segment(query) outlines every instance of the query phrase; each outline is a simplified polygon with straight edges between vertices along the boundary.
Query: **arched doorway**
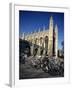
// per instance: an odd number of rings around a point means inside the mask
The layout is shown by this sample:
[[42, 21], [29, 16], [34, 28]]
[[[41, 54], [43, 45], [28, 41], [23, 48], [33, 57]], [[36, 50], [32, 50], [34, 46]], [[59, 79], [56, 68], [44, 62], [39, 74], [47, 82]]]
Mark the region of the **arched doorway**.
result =
[[35, 45], [37, 45], [38, 41], [37, 37], [35, 40]]
[[34, 48], [34, 52], [33, 55], [36, 56], [38, 51], [38, 48]]
[[33, 55], [36, 56], [38, 52], [38, 38], [36, 38], [35, 41], [34, 46], [34, 50]]
[[45, 55], [49, 54], [48, 53], [48, 36], [45, 36]]
[[42, 57], [43, 53], [44, 46], [43, 43], [43, 37], [40, 37], [40, 54]]
[[43, 46], [43, 39], [44, 38], [40, 37], [40, 46]]

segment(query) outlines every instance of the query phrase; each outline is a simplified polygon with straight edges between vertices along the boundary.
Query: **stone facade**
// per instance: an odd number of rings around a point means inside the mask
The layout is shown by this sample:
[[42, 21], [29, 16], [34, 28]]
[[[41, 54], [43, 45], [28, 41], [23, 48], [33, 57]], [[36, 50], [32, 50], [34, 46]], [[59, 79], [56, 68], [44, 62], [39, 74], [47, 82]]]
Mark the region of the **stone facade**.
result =
[[40, 32], [40, 28], [38, 32], [35, 32], [30, 34], [24, 35], [24, 38], [22, 38], [30, 42], [31, 44], [32, 42], [31, 47], [31, 55], [35, 54], [34, 53], [35, 51], [37, 53], [35, 53], [37, 56], [45, 55], [52, 56], [56, 56], [57, 58], [58, 52], [58, 28], [57, 23], [54, 27], [53, 19], [52, 15], [50, 18], [49, 27], [46, 31], [44, 27], [42, 32], [41, 30]]

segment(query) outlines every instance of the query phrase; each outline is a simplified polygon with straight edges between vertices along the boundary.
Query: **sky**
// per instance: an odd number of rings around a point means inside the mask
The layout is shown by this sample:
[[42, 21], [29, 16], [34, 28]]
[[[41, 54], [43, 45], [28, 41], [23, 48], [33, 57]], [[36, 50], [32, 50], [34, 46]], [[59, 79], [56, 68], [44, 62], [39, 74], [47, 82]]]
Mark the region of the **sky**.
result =
[[20, 9], [19, 14], [19, 32], [20, 34], [26, 32], [24, 33], [28, 33], [28, 34], [32, 32], [38, 32], [39, 28], [41, 32], [42, 31], [44, 26], [46, 30], [49, 28], [50, 17], [52, 16], [53, 18], [53, 24], [55, 29], [55, 24], [59, 25], [58, 26], [58, 49], [62, 49], [62, 47], [61, 42], [64, 41], [64, 13], [58, 12], [45, 12], [41, 11], [43, 12], [39, 11], [22, 11], [24, 10], [21, 11]]

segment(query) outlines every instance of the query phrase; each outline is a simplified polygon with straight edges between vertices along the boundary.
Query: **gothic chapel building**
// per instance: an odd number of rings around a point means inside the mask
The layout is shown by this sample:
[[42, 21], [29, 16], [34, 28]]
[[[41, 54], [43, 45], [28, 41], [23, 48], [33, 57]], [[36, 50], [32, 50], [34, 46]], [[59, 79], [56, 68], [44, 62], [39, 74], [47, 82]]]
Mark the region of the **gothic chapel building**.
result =
[[31, 34], [27, 34], [25, 35], [24, 33], [23, 40], [25, 40], [31, 43], [30, 49], [31, 55], [35, 55], [34, 54], [38, 56], [47, 55], [51, 57], [52, 56], [56, 56], [57, 58], [58, 52], [58, 28], [57, 23], [54, 27], [53, 21], [53, 17], [51, 16], [50, 18], [49, 27], [46, 31], [44, 27], [42, 32], [41, 30], [40, 32], [40, 28], [38, 32], [30, 33]]

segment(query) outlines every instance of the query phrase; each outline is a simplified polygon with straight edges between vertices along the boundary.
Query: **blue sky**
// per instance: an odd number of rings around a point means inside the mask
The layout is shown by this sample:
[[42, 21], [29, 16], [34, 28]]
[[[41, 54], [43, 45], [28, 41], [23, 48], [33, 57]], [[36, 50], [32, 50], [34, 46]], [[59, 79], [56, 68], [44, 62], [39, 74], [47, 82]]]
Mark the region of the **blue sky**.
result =
[[39, 27], [42, 32], [44, 26], [46, 30], [47, 28], [48, 30], [49, 26], [50, 17], [53, 16], [54, 28], [56, 23], [58, 26], [58, 48], [61, 49], [62, 47], [61, 43], [64, 39], [64, 13], [58, 12], [45, 12], [41, 11], [43, 12], [37, 11], [19, 11], [19, 33], [24, 33], [22, 32], [28, 33], [35, 32], [33, 31], [38, 32], [39, 29]]

